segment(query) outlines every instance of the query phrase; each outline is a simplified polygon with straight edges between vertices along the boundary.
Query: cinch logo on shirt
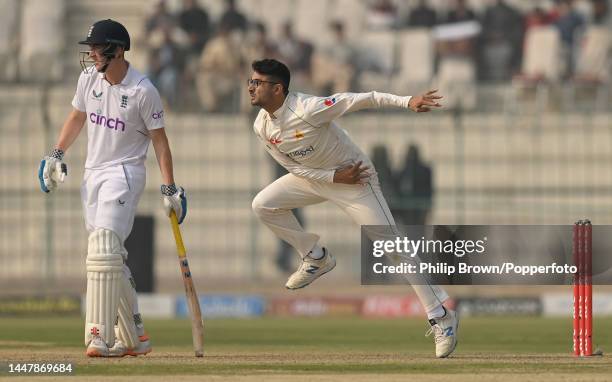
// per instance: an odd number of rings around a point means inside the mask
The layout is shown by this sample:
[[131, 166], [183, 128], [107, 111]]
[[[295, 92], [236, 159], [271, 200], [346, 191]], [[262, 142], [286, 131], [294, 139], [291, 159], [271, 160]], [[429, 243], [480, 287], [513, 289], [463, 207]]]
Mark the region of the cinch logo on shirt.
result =
[[159, 119], [163, 118], [164, 114], [164, 112], [162, 109], [161, 111], [153, 113], [152, 116], [153, 119]]
[[313, 146], [309, 146], [308, 148], [302, 150], [298, 150], [291, 152], [287, 154], [290, 158], [299, 157], [303, 157], [315, 151]]
[[324, 100], [324, 104], [327, 106], [331, 106], [335, 104], [336, 102], [335, 96], [334, 98], [329, 98]]
[[125, 123], [118, 118], [109, 118], [103, 115], [102, 116], [99, 111], [98, 113], [90, 113], [89, 117], [91, 122], [97, 125], [100, 125], [111, 129], [125, 131]]

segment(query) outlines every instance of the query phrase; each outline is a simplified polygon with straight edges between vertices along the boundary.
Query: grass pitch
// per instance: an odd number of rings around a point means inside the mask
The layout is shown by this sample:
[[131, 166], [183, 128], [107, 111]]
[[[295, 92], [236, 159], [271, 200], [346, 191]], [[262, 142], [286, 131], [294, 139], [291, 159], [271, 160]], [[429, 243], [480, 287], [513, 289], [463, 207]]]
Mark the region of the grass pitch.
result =
[[[352, 318], [270, 318], [235, 320], [205, 320], [205, 358], [195, 358], [192, 351], [190, 325], [188, 320], [144, 320], [153, 342], [153, 352], [144, 357], [128, 357], [120, 359], [89, 359], [84, 356], [84, 346], [82, 342], [83, 322], [80, 317], [46, 318], [0, 318], [0, 362], [73, 362], [77, 379], [99, 380], [100, 376], [133, 381], [167, 380], [168, 376], [181, 375], [181, 380], [200, 380], [285, 381], [318, 380], [383, 381], [400, 380], [463, 381], [587, 381], [612, 379], [612, 363], [609, 356], [576, 358], [571, 355], [571, 319], [548, 319], [536, 317], [464, 318], [460, 322], [458, 347], [452, 358], [439, 360], [434, 357], [433, 339], [423, 337], [428, 325], [424, 319], [381, 320]], [[594, 330], [595, 344], [612, 350], [612, 319], [596, 319]], [[12, 378], [4, 371], [0, 376]]]

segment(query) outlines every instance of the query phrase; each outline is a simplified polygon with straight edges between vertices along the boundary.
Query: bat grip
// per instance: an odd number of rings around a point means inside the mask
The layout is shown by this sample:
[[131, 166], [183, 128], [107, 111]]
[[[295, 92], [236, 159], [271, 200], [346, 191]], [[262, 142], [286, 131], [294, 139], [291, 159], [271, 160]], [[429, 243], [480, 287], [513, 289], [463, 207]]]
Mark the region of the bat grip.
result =
[[186, 256], [186, 252], [183, 241], [179, 226], [177, 217], [175, 211], [171, 211], [170, 216], [173, 232], [177, 248], [177, 252], [180, 259], [184, 258]]

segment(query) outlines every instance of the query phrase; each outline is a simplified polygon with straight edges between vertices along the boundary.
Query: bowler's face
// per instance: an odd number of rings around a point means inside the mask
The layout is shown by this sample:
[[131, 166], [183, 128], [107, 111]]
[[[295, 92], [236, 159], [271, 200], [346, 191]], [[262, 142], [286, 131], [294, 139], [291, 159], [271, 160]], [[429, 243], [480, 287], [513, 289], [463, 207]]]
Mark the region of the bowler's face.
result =
[[251, 105], [264, 107], [265, 105], [270, 103], [273, 98], [276, 87], [281, 85], [276, 84], [267, 76], [254, 71], [251, 76], [248, 86], [248, 89], [250, 96]]

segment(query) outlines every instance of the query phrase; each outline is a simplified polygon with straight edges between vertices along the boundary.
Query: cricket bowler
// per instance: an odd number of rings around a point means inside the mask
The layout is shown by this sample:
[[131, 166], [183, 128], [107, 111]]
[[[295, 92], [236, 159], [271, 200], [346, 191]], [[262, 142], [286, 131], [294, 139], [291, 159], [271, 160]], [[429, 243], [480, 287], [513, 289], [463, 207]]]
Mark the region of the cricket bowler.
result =
[[[335, 267], [336, 261], [328, 249], [320, 245], [318, 235], [304, 230], [290, 210], [326, 201], [332, 202], [345, 212], [358, 226], [396, 226], [381, 190], [376, 172], [370, 159], [354, 144], [346, 133], [335, 123], [336, 119], [347, 113], [369, 108], [399, 107], [421, 113], [440, 107], [438, 100], [442, 98], [434, 90], [420, 96], [404, 97], [374, 91], [366, 93], [338, 93], [325, 98], [289, 91], [290, 72], [286, 65], [274, 59], [263, 59], [252, 63], [252, 76], [247, 82], [251, 105], [261, 107], [254, 123], [254, 131], [270, 155], [290, 172], [266, 187], [253, 199], [252, 208], [257, 217], [280, 238], [294, 247], [303, 259], [297, 271], [289, 277], [285, 287], [291, 290], [305, 287]], [[456, 313], [442, 304], [449, 296], [440, 286], [423, 283], [412, 283], [413, 287], [427, 314], [431, 328], [428, 332], [434, 334], [436, 357], [443, 358], [449, 356], [456, 348], [458, 320]], [[374, 240], [375, 233], [369, 233], [370, 239]]]

